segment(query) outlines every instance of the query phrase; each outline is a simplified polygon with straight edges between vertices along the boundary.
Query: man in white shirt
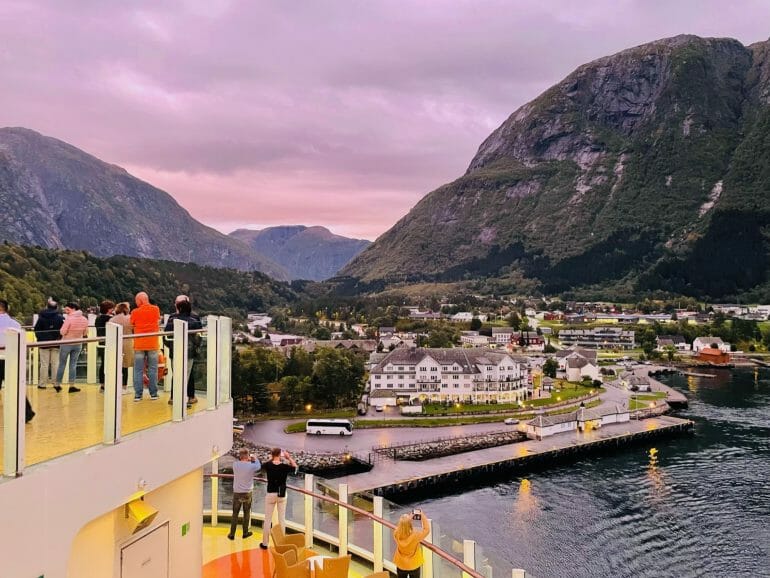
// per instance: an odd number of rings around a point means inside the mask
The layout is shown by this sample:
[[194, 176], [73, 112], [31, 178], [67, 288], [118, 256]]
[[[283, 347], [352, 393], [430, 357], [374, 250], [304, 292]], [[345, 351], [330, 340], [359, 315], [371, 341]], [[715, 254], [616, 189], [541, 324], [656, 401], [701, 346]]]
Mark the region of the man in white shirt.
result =
[[231, 523], [228, 538], [234, 541], [238, 517], [241, 506], [243, 509], [243, 538], [249, 538], [253, 533], [249, 530], [252, 501], [253, 481], [254, 476], [261, 468], [261, 463], [245, 448], [241, 448], [239, 452], [239, 461], [233, 462], [233, 501]]
[[[6, 337], [5, 333], [7, 329], [12, 329], [21, 332], [21, 326], [19, 322], [12, 318], [9, 314], [9, 306], [7, 301], [0, 299], [0, 388], [4, 384], [5, 376], [5, 355]], [[27, 398], [26, 403], [26, 422], [31, 421], [35, 415]]]

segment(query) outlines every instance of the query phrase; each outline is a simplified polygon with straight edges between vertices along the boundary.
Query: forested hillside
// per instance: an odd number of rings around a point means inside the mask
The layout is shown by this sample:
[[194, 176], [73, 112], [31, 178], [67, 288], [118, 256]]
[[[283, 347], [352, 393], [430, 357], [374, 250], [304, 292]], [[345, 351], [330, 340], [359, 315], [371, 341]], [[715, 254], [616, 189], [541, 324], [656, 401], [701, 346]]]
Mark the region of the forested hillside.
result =
[[6, 244], [0, 245], [0, 298], [8, 299], [15, 317], [26, 318], [40, 309], [49, 295], [62, 302], [72, 299], [78, 300], [83, 307], [94, 306], [104, 299], [133, 302], [133, 296], [143, 289], [165, 311], [169, 311], [176, 295], [186, 294], [191, 296], [195, 310], [200, 313], [214, 313], [233, 316], [242, 316], [248, 311], [264, 310], [275, 305], [282, 305], [295, 300], [297, 295], [287, 284], [275, 281], [260, 272], [244, 272], [169, 261], [163, 261], [120, 256], [102, 259], [81, 251], [54, 250]]

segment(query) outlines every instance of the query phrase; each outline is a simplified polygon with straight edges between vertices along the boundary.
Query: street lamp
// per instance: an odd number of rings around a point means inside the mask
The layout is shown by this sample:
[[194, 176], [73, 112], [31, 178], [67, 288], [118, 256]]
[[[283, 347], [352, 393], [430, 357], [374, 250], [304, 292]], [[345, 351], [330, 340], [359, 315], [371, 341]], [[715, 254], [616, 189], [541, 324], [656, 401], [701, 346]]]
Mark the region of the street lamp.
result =
[[306, 412], [309, 413], [311, 412], [312, 408], [312, 404], [307, 404], [305, 407]]

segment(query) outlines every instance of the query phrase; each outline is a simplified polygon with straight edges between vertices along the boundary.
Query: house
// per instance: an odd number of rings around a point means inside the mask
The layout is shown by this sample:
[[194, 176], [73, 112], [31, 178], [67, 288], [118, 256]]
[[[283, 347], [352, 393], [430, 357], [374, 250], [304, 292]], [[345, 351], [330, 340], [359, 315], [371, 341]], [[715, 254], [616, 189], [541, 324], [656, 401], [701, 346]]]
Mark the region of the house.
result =
[[728, 353], [732, 350], [730, 344], [722, 341], [721, 337], [709, 336], [698, 337], [693, 341], [692, 350], [693, 352], [698, 353], [706, 348], [710, 348], [717, 349], [724, 353]]
[[490, 342], [490, 338], [484, 335], [480, 335], [478, 331], [461, 331], [460, 341], [463, 346], [472, 347], [484, 347], [488, 346]]
[[381, 339], [388, 336], [392, 336], [396, 334], [396, 328], [394, 327], [387, 326], [383, 326], [378, 328], [378, 335]]
[[472, 321], [474, 317], [483, 323], [487, 321], [488, 317], [486, 314], [479, 314], [475, 315], [470, 312], [459, 312], [449, 317], [451, 322], [455, 323], [468, 322], [468, 323]]
[[513, 332], [511, 341], [512, 345], [522, 347], [530, 351], [543, 351], [545, 346], [545, 338], [533, 331]]
[[498, 345], [506, 345], [511, 343], [514, 332], [511, 327], [492, 327], [492, 337], [491, 341]]
[[422, 312], [418, 310], [410, 310], [410, 319], [419, 320], [438, 320], [443, 317], [442, 313], [438, 312], [434, 312], [430, 311]]
[[725, 352], [720, 349], [706, 347], [700, 350], [697, 355], [698, 361], [716, 365], [722, 365], [729, 364], [731, 359], [730, 354]]
[[647, 392], [651, 391], [651, 383], [649, 377], [638, 375], [632, 372], [623, 372], [619, 377], [619, 381], [621, 386], [628, 390], [634, 391]]
[[600, 374], [598, 365], [593, 361], [581, 356], [576, 356], [566, 359], [566, 380], [572, 382], [580, 382], [583, 378], [588, 377], [592, 380], [600, 380]]
[[598, 366], [597, 359], [597, 351], [587, 349], [575, 348], [573, 349], [568, 349], [557, 351], [554, 356], [558, 364], [560, 370], [566, 371], [568, 359], [577, 357], [581, 357], [586, 359]]
[[541, 440], [546, 437], [560, 433], [573, 432], [577, 430], [577, 415], [575, 411], [570, 413], [548, 416], [539, 415], [526, 423], [526, 434], [529, 439], [534, 439]]
[[674, 347], [679, 352], [689, 351], [690, 347], [682, 335], [664, 335], [656, 337], [656, 351], [662, 352], [666, 351], [668, 347]]
[[275, 347], [281, 347], [301, 344], [306, 339], [302, 336], [285, 334], [271, 333], [265, 337], [265, 341], [269, 342], [270, 346]]

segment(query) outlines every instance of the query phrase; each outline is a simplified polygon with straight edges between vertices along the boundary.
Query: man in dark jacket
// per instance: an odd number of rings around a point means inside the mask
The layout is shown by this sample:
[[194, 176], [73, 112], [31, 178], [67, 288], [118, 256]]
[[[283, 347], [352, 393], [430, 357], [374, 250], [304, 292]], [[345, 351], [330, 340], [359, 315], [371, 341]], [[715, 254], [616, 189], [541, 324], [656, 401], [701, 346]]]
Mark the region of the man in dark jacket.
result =
[[[100, 313], [96, 318], [94, 322], [97, 337], [106, 338], [106, 324], [111, 320], [114, 310], [116, 304], [109, 300], [105, 300], [100, 303]], [[105, 342], [100, 340], [97, 345], [98, 380], [100, 385], [100, 391], [104, 392], [105, 376]]]
[[37, 342], [47, 344], [38, 348], [40, 364], [39, 368], [38, 389], [45, 389], [46, 385], [55, 381], [59, 363], [59, 347], [47, 345], [60, 339], [60, 331], [65, 319], [58, 309], [58, 304], [52, 297], [47, 300], [47, 307], [39, 312], [34, 328]]
[[[177, 319], [187, 322], [188, 326], [188, 331], [198, 330], [203, 328], [200, 318], [192, 312], [191, 304], [188, 297], [184, 295], [181, 295], [176, 298], [175, 303], [176, 313], [169, 316], [164, 331], [167, 332], [173, 331], [174, 320]], [[195, 381], [192, 372], [195, 359], [197, 357], [202, 339], [200, 333], [188, 334], [188, 370], [186, 378], [187, 404], [187, 408], [190, 409], [194, 403], [198, 402], [195, 393]], [[173, 361], [173, 337], [169, 336], [164, 336], [164, 343], [169, 350], [169, 359]], [[173, 390], [172, 396], [169, 400], [169, 404], [173, 404]]]

